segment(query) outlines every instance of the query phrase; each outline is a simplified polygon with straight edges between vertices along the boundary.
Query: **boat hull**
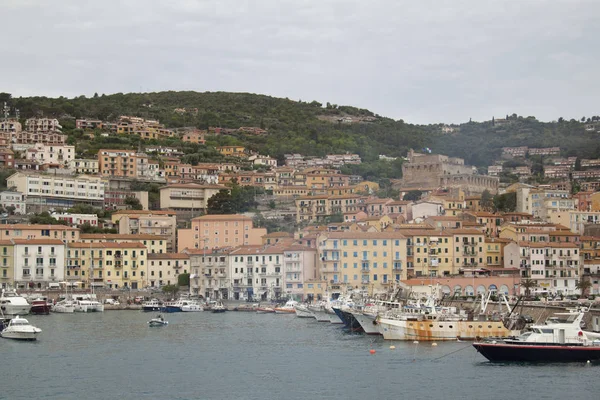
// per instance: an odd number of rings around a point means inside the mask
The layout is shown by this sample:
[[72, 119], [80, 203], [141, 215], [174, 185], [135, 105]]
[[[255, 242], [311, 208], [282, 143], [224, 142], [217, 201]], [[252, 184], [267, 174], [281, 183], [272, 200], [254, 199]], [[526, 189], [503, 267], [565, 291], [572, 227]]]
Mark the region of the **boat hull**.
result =
[[156, 327], [165, 326], [169, 323], [166, 321], [149, 321], [148, 323], [149, 327]]
[[143, 306], [142, 309], [145, 312], [152, 312], [161, 311], [162, 307], [159, 305], [155, 305], [151, 306]]
[[31, 309], [31, 305], [28, 304], [26, 305], [6, 304], [2, 304], [2, 312], [6, 317], [13, 316], [22, 315], [26, 315], [30, 313]]
[[502, 322], [496, 321], [430, 321], [426, 320], [420, 321], [379, 319], [380, 330], [385, 340], [408, 340], [431, 341], [472, 340], [494, 337], [503, 338], [518, 335], [518, 333], [507, 329]]
[[366, 334], [371, 335], [381, 335], [380, 331], [379, 326], [375, 321], [375, 316], [366, 315], [358, 312], [356, 313], [352, 313], [353, 317], [357, 320]]
[[580, 346], [558, 345], [533, 345], [521, 344], [517, 345], [500, 343], [474, 343], [473, 346], [479, 353], [492, 362], [521, 362], [544, 363], [583, 362], [600, 360], [600, 346]]
[[296, 316], [300, 318], [313, 318], [313, 314], [308, 308], [299, 306], [295, 308], [295, 310]]
[[323, 308], [309, 308], [309, 309], [312, 313], [315, 319], [319, 322], [330, 322], [329, 317]]
[[295, 309], [291, 308], [292, 309], [282, 308], [275, 308], [274, 310], [276, 314], [294, 314], [296, 313]]
[[3, 338], [17, 340], [31, 341], [36, 340], [39, 332], [27, 331], [28, 332], [20, 331], [8, 331], [4, 330], [0, 335]]
[[327, 312], [329, 318], [329, 322], [333, 324], [343, 324], [343, 322], [335, 312], [331, 311], [332, 312]]

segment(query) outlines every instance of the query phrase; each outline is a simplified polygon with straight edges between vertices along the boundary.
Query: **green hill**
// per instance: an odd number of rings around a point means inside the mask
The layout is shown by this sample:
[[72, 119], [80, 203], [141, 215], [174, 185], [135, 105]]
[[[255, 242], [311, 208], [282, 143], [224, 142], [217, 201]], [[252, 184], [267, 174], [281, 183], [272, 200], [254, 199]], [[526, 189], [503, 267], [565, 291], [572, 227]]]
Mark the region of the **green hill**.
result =
[[[27, 97], [11, 98], [7, 93], [0, 93], [0, 101], [8, 101], [10, 107], [18, 108], [23, 119], [34, 116], [58, 117], [68, 134], [77, 135], [74, 129], [74, 119], [87, 117], [111, 121], [124, 114], [156, 119], [170, 128], [193, 126], [203, 129], [212, 126], [227, 128], [250, 126], [260, 127], [268, 130], [268, 134], [263, 136], [240, 134], [211, 138], [210, 144], [242, 144], [262, 153], [281, 158], [286, 153], [300, 153], [306, 155], [323, 156], [329, 153], [352, 152], [360, 154], [365, 164], [352, 170], [365, 176], [399, 177], [400, 161], [392, 164], [376, 160], [379, 154], [396, 157], [405, 156], [410, 147], [419, 150], [428, 147], [434, 152], [461, 157], [468, 163], [479, 166], [486, 166], [499, 157], [503, 146], [520, 146], [541, 147], [560, 146], [564, 155], [577, 155], [581, 157], [600, 157], [599, 134], [597, 130], [587, 131], [584, 123], [575, 120], [558, 122], [541, 122], [532, 117], [523, 118], [514, 114], [501, 124], [471, 122], [456, 126], [457, 131], [447, 134], [442, 133], [441, 125], [415, 125], [379, 116], [370, 111], [353, 107], [290, 100], [255, 94], [218, 92], [171, 92], [116, 94], [87, 97], [65, 98]], [[96, 145], [136, 145], [130, 139], [106, 139]], [[173, 111], [177, 108], [185, 108], [188, 112], [180, 114]], [[187, 149], [187, 153], [200, 151], [197, 146]], [[351, 118], [353, 122], [339, 121], [344, 117]], [[74, 139], [82, 145], [79, 136]]]

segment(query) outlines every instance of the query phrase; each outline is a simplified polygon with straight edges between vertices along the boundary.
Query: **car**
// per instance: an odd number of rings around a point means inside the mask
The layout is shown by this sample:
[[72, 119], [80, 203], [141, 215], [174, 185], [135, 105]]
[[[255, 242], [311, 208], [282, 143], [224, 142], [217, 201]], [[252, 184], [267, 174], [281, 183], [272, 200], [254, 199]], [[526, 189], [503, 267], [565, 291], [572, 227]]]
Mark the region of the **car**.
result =
[[529, 315], [522, 315], [521, 317], [525, 323], [532, 323], [534, 322], [533, 318]]
[[117, 300], [113, 299], [108, 298], [110, 299], [104, 299], [104, 304], [111, 305], [118, 305], [120, 304]]

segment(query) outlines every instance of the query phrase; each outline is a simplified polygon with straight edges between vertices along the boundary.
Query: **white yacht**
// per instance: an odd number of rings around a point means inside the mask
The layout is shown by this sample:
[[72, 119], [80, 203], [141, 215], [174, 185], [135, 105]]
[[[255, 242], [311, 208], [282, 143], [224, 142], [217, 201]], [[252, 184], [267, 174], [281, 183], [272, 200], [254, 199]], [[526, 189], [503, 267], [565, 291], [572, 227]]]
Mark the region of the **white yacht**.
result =
[[8, 317], [18, 315], [25, 315], [29, 314], [31, 309], [31, 305], [24, 297], [19, 295], [15, 290], [9, 289], [3, 289], [0, 298], [0, 308], [3, 314]]
[[17, 315], [8, 322], [8, 323], [0, 333], [1, 337], [9, 339], [24, 340], [37, 340], [37, 335], [43, 331], [39, 328], [32, 326], [25, 318], [21, 318]]
[[200, 312], [204, 311], [204, 309], [197, 301], [191, 300], [181, 300], [181, 312]]
[[69, 300], [64, 300], [57, 302], [51, 309], [52, 312], [57, 313], [73, 313], [75, 310], [75, 306], [73, 302]]

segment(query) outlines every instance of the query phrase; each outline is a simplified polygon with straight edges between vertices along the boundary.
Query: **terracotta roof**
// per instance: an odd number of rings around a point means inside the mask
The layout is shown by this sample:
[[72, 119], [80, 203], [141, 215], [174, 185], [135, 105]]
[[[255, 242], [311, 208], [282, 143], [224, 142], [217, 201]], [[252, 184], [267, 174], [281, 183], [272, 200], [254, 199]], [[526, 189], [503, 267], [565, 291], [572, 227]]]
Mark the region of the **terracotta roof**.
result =
[[397, 231], [395, 232], [373, 232], [351, 231], [344, 232], [332, 232], [324, 234], [327, 238], [334, 239], [354, 239], [352, 238], [361, 239], [403, 239], [406, 237]]
[[79, 231], [79, 228], [65, 225], [57, 224], [7, 224], [0, 227], [3, 230], [30, 230], [34, 229], [53, 230], [75, 230]]
[[120, 210], [113, 212], [112, 216], [116, 215], [136, 215], [134, 216], [143, 215], [176, 215], [176, 212], [172, 211], [147, 210]]
[[548, 232], [549, 234], [549, 236], [579, 236], [579, 234], [568, 231], [560, 230], [562, 231], [552, 231]]
[[211, 220], [220, 221], [233, 221], [237, 220], [250, 221], [252, 220], [252, 218], [239, 214], [209, 214], [193, 218], [192, 220], [213, 221]]
[[519, 247], [528, 247], [543, 248], [547, 247], [552, 248], [580, 248], [576, 243], [568, 242], [530, 242], [524, 241], [526, 242], [518, 242]]
[[148, 253], [147, 256], [148, 259], [168, 259], [166, 260], [173, 259], [189, 259], [190, 255], [189, 254], [181, 253]]
[[16, 245], [25, 245], [29, 244], [34, 245], [62, 245], [66, 244], [62, 241], [58, 239], [12, 239], [12, 242]]
[[160, 190], [163, 190], [172, 188], [193, 189], [220, 189], [218, 190], [224, 189], [229, 190], [229, 188], [225, 186], [217, 185], [203, 185], [192, 183], [188, 183], [184, 184], [172, 184], [161, 187]]
[[289, 237], [293, 237], [293, 234], [286, 232], [273, 232], [263, 236], [263, 238], [272, 238]]
[[81, 234], [80, 237], [81, 240], [164, 240], [167, 238], [164, 236], [155, 235], [147, 234]]
[[136, 242], [119, 242], [121, 243], [113, 242], [104, 242], [88, 243], [76, 242], [74, 243], [69, 243], [68, 248], [92, 249], [99, 248], [107, 249], [116, 248], [136, 248], [147, 249], [142, 243]]
[[482, 232], [478, 230], [474, 229], [463, 229], [460, 228], [456, 229], [449, 229], [446, 231], [450, 234], [457, 235], [482, 235]]

